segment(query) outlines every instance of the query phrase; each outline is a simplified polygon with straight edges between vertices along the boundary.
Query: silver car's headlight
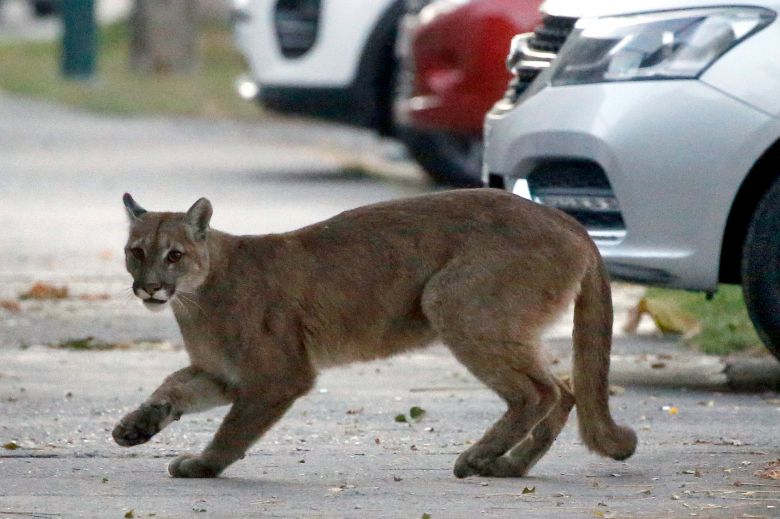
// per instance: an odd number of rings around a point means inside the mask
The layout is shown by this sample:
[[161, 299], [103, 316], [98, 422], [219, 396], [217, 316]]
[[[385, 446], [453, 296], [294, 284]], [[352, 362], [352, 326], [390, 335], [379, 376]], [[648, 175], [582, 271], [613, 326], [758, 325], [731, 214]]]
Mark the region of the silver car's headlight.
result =
[[550, 80], [553, 86], [616, 81], [695, 78], [733, 46], [766, 26], [774, 20], [775, 13], [766, 9], [754, 7], [724, 7], [670, 11], [624, 16], [584, 19], [578, 21], [573, 32], [560, 52], [550, 71]]

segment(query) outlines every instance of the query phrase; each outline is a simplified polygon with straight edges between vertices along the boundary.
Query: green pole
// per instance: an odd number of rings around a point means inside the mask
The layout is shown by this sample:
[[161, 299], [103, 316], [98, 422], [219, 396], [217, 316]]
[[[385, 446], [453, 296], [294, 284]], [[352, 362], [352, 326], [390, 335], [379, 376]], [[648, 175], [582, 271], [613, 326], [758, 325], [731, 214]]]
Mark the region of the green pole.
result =
[[61, 66], [62, 73], [65, 77], [73, 79], [88, 79], [92, 77], [95, 70], [97, 46], [96, 41], [96, 26], [94, 0], [62, 0], [62, 9], [63, 31]]

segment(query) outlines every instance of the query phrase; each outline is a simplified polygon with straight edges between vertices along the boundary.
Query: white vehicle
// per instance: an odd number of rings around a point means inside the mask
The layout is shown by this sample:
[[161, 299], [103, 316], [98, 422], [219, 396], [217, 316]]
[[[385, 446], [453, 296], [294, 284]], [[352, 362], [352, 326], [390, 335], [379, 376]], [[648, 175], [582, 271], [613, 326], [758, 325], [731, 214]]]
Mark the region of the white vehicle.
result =
[[634, 281], [712, 292], [722, 283], [741, 283], [751, 318], [767, 347], [780, 359], [780, 51], [780, 0], [760, 0], [744, 4], [710, 0], [675, 0], [607, 1], [549, 0], [542, 8], [545, 22], [534, 34], [516, 36], [507, 63], [516, 76], [507, 93], [486, 118], [486, 144], [483, 172], [485, 182], [570, 213], [589, 229], [614, 276]]
[[[388, 89], [395, 66], [394, 49], [398, 23], [403, 12], [403, 0], [234, 0], [233, 16], [235, 39], [250, 68], [250, 81], [256, 84], [257, 100], [269, 108], [281, 112], [311, 115], [376, 129], [387, 134], [392, 128], [391, 119], [392, 94]], [[254, 93], [251, 85], [244, 85], [245, 92]]]

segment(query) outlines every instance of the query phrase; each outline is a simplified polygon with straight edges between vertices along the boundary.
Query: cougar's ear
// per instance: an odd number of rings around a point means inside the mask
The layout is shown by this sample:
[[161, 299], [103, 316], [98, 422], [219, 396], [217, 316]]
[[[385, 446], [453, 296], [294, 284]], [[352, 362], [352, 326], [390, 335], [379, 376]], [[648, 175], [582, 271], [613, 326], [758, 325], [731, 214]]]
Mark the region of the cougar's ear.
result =
[[131, 222], [136, 220], [146, 213], [148, 212], [137, 203], [128, 192], [123, 195], [123, 201], [129, 217]]
[[204, 197], [195, 202], [187, 212], [184, 220], [191, 226], [195, 240], [201, 240], [205, 239], [212, 214], [212, 207], [210, 201]]

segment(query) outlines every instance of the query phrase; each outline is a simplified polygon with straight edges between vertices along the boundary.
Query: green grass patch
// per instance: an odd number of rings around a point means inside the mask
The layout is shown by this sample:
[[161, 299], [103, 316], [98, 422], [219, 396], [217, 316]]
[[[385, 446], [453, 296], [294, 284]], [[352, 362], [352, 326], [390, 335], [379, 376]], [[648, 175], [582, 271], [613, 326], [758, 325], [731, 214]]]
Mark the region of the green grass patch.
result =
[[691, 314], [698, 320], [703, 328], [699, 334], [688, 340], [689, 344], [709, 354], [723, 355], [755, 348], [764, 348], [758, 337], [748, 315], [740, 286], [721, 285], [712, 300], [708, 301], [701, 293], [655, 288], [648, 289], [646, 298], [661, 300], [679, 306], [682, 310]]
[[64, 79], [60, 72], [60, 42], [8, 42], [0, 44], [0, 61], [2, 68], [0, 75], [0, 89], [25, 96], [53, 101], [97, 112], [117, 114], [158, 114], [196, 116], [211, 118], [257, 118], [260, 112], [256, 105], [238, 97], [233, 86], [234, 79], [247, 68], [234, 46], [229, 26], [220, 24], [206, 24], [199, 31], [200, 59], [197, 72], [187, 75], [168, 74], [140, 75], [129, 70], [129, 29], [126, 22], [119, 22], [100, 28], [97, 69], [94, 79], [84, 81]]

